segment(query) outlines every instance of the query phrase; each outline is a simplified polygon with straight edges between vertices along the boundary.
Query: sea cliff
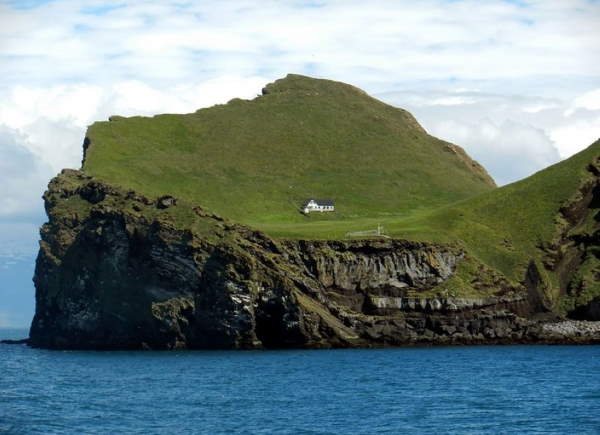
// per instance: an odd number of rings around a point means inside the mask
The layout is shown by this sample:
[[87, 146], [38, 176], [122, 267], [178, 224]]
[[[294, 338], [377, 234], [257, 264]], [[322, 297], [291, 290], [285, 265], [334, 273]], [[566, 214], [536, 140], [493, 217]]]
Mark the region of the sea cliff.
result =
[[[266, 86], [262, 94], [251, 100], [235, 100], [187, 114], [165, 114], [152, 117], [113, 117], [89, 126], [84, 140], [82, 170], [65, 170], [51, 181], [44, 198], [48, 221], [43, 227], [35, 273], [36, 312], [30, 329], [31, 346], [81, 349], [274, 348], [358, 347], [425, 344], [599, 342], [597, 324], [577, 323], [600, 320], [600, 140], [567, 159], [515, 183], [498, 188], [485, 169], [458, 146], [429, 135], [409, 112], [389, 105], [348, 84], [291, 74]], [[298, 212], [301, 203], [310, 197], [335, 199], [335, 212], [307, 216]], [[358, 234], [382, 234], [369, 228], [385, 226], [384, 237], [362, 238]]]
[[581, 328], [570, 334], [567, 329], [546, 326], [559, 319], [544, 305], [537, 283], [514, 284], [480, 266], [477, 291], [472, 297], [455, 297], [445, 286], [468, 263], [477, 263], [458, 246], [389, 239], [338, 241], [276, 240], [249, 227], [235, 223], [173, 197], [150, 198], [100, 181], [79, 171], [65, 170], [51, 182], [44, 198], [49, 221], [41, 229], [41, 243], [35, 271], [36, 313], [31, 327], [30, 346], [65, 349], [217, 349], [362, 347], [397, 345], [547, 342], [597, 342], [598, 330]]

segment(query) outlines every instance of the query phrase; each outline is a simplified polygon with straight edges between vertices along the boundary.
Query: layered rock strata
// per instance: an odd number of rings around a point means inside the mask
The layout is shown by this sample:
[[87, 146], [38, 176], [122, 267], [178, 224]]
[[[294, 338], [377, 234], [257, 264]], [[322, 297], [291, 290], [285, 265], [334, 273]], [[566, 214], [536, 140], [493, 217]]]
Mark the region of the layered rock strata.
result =
[[[457, 247], [397, 240], [329, 241], [276, 241], [259, 232], [233, 223], [169, 196], [153, 199], [100, 182], [79, 171], [65, 170], [51, 182], [44, 196], [49, 222], [43, 226], [34, 280], [36, 287], [36, 311], [30, 333], [30, 346], [67, 349], [217, 349], [356, 347], [420, 344], [538, 342], [555, 340], [556, 334], [530, 318], [540, 310], [536, 290], [489, 288], [485, 297], [455, 298], [428, 294], [456, 274], [465, 254]], [[598, 335], [575, 337], [574, 341], [594, 341]]]

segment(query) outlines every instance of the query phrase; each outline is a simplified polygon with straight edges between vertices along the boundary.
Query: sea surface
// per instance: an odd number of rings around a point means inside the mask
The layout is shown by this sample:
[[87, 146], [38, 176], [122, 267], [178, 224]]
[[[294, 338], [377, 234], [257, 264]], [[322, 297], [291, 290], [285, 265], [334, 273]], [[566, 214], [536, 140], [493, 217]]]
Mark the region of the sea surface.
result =
[[[220, 351], [135, 352], [53, 351], [32, 349], [22, 345], [0, 345], [0, 433], [77, 433], [96, 434], [131, 433], [281, 434], [412, 433], [560, 433], [567, 434], [600, 433], [600, 346], [500, 346], [409, 348], [370, 350]], [[27, 330], [0, 330], [0, 338], [24, 338]]]

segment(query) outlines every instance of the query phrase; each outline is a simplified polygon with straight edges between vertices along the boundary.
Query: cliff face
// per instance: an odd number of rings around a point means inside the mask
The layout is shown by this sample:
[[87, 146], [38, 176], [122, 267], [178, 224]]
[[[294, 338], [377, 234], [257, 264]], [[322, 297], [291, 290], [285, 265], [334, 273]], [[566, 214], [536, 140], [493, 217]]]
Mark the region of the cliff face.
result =
[[49, 222], [44, 225], [34, 280], [36, 287], [36, 312], [30, 332], [30, 344], [37, 347], [91, 349], [254, 348], [379, 346], [419, 343], [471, 343], [539, 340], [543, 333], [539, 326], [523, 318], [535, 312], [540, 295], [491, 279], [478, 298], [454, 298], [441, 289], [447, 281], [456, 275], [466, 255], [455, 247], [395, 240], [341, 241], [276, 241], [259, 232], [230, 222], [171, 197], [152, 199], [99, 182], [79, 171], [66, 170], [52, 181], [44, 196]]
[[[587, 165], [586, 170], [590, 175], [580, 186], [574, 197], [560, 208], [558, 218], [558, 232], [553, 240], [540, 246], [544, 256], [539, 268], [547, 274], [556, 276], [556, 298], [558, 308], [573, 318], [588, 320], [600, 320], [600, 161], [598, 156]], [[539, 287], [549, 286], [548, 279], [541, 276]]]

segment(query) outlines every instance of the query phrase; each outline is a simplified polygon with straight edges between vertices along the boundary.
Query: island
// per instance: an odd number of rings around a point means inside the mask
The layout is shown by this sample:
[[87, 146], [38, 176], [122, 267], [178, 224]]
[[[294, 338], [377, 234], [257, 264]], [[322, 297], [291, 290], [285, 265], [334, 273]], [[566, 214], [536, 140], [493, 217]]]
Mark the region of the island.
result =
[[[49, 221], [43, 225], [35, 272], [36, 308], [28, 342], [33, 347], [60, 349], [250, 349], [361, 347], [420, 345], [540, 343], [600, 343], [600, 315], [600, 140], [568, 159], [513, 184], [498, 188], [485, 169], [460, 147], [429, 135], [409, 112], [383, 103], [349, 84], [291, 74], [266, 86], [259, 97], [249, 100], [238, 99], [189, 114], [167, 114], [150, 117], [113, 117], [90, 126], [84, 139], [82, 168], [64, 170], [51, 181], [43, 197]], [[325, 212], [302, 213], [306, 200], [323, 198], [321, 206]]]

